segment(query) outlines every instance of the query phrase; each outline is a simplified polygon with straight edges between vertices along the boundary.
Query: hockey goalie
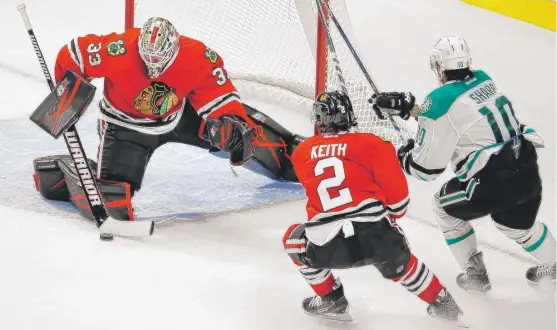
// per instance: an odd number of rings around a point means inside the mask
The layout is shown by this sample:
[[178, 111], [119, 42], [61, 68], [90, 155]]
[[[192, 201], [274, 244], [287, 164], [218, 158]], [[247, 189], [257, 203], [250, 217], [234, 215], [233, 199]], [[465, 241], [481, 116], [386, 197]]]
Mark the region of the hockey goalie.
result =
[[[59, 51], [55, 65], [55, 78], [58, 82], [70, 71], [85, 81], [104, 77], [103, 97], [99, 104], [100, 112], [98, 123], [99, 142], [97, 161], [89, 161], [96, 173], [109, 214], [116, 219], [133, 220], [131, 198], [141, 187], [145, 171], [151, 157], [157, 148], [168, 142], [177, 142], [227, 156], [233, 166], [241, 166], [276, 180], [297, 181], [288, 156], [303, 138], [289, 132], [259, 111], [243, 104], [225, 69], [223, 59], [200, 41], [180, 35], [171, 22], [158, 16], [147, 19], [142, 28], [132, 28], [121, 34], [97, 35], [91, 34], [73, 39]], [[46, 199], [70, 201], [87, 217], [91, 216], [69, 156], [56, 155], [35, 159], [35, 185]]]

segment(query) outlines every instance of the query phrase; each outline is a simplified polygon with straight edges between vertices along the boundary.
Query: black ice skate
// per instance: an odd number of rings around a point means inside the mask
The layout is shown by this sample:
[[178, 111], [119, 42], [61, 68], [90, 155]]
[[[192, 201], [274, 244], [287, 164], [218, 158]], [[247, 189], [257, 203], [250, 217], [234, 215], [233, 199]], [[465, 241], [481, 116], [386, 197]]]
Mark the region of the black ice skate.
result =
[[552, 266], [542, 265], [529, 268], [526, 273], [526, 277], [529, 283], [533, 285], [537, 285], [541, 282], [547, 279], [554, 282], [556, 281], [556, 263]]
[[467, 325], [463, 323], [461, 319], [463, 314], [461, 310], [453, 298], [447, 290], [443, 288], [436, 298], [436, 301], [432, 304], [428, 306], [427, 311], [431, 317], [436, 318], [457, 322], [460, 326], [467, 327]]
[[481, 294], [485, 293], [491, 289], [491, 285], [484, 262], [483, 261], [483, 256], [482, 252], [478, 252], [478, 253], [470, 257], [466, 265], [465, 272], [458, 275], [457, 278], [457, 283], [460, 287], [469, 292], [476, 292]]
[[337, 280], [334, 285], [332, 293], [322, 296], [314, 295], [316, 296], [305, 298], [302, 305], [305, 313], [312, 316], [316, 316], [328, 319], [347, 322], [354, 320], [348, 311], [349, 304], [344, 294], [342, 284]]

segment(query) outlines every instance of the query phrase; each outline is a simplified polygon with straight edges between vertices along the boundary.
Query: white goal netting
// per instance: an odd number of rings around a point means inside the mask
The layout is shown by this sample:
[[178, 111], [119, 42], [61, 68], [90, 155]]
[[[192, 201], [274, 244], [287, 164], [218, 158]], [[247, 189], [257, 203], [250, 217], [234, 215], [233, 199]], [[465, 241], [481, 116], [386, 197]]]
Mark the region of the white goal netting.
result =
[[[324, 75], [327, 90], [341, 89], [331, 61], [332, 57], [326, 52], [327, 64], [325, 72], [316, 73], [316, 58], [318, 53], [328, 51], [323, 47], [317, 47], [317, 8], [314, 0], [162, 0], [135, 0], [134, 16], [135, 26], [139, 26], [151, 16], [160, 16], [168, 19], [175, 24], [181, 34], [200, 40], [221, 55], [230, 77], [242, 95], [255, 96], [284, 106], [285, 111], [307, 112], [307, 120], [315, 94], [317, 75]], [[359, 130], [379, 135], [396, 143], [401, 143], [390, 122], [378, 119], [367, 101], [373, 92], [364, 77], [337, 30], [331, 22], [330, 30], [349, 93], [358, 119]], [[332, 11], [353, 43], [355, 42], [345, 0], [328, 0]], [[403, 123], [398, 123], [408, 135], [412, 129]]]

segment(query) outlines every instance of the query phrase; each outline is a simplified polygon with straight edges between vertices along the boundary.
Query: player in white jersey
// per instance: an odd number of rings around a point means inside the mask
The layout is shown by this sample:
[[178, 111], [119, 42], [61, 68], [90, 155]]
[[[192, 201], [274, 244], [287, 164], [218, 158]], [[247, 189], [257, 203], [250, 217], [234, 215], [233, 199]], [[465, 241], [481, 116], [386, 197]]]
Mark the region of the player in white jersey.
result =
[[434, 198], [434, 210], [441, 230], [451, 251], [464, 272], [457, 277], [458, 284], [466, 290], [485, 292], [492, 287], [482, 257], [482, 252], [478, 251], [476, 237], [470, 220], [490, 215], [499, 231], [515, 241], [540, 262], [539, 266], [531, 267], [526, 273], [527, 280], [534, 285], [547, 278], [555, 281], [556, 273], [555, 258], [556, 246], [555, 239], [545, 224], [536, 219], [542, 196], [541, 180], [538, 169], [536, 148], [544, 147], [544, 141], [536, 132], [519, 121], [509, 100], [485, 72], [470, 69], [471, 59], [469, 47], [463, 37], [444, 37], [437, 42], [430, 57], [431, 67], [442, 85], [430, 93], [420, 107], [416, 106], [414, 96], [410, 93], [379, 93], [372, 96], [375, 110], [397, 115], [407, 120], [410, 116], [417, 118], [419, 125], [416, 137], [398, 150], [400, 163], [407, 174], [424, 181], [432, 180], [442, 174], [449, 161], [456, 176], [444, 184]]

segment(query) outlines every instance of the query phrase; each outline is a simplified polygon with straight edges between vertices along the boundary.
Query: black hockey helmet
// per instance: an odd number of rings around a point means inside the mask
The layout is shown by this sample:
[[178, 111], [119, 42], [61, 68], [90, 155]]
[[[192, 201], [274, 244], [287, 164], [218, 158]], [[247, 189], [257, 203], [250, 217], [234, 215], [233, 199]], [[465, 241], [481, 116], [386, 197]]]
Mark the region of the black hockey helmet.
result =
[[312, 119], [320, 133], [333, 133], [350, 130], [350, 128], [357, 125], [353, 109], [349, 96], [341, 91], [334, 91], [330, 92], [324, 92], [319, 94], [316, 99], [313, 106]]

